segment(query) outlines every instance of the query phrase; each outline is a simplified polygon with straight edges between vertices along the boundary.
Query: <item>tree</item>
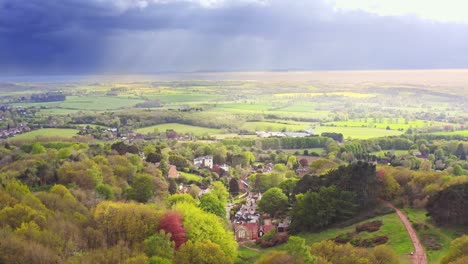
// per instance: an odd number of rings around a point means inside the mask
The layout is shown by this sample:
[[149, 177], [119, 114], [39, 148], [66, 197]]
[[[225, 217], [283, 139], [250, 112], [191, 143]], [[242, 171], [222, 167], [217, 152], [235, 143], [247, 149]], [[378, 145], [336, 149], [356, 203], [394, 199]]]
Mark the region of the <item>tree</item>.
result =
[[179, 155], [170, 155], [169, 158], [169, 163], [176, 166], [178, 169], [182, 169], [188, 167], [189, 167], [189, 163], [183, 156]]
[[427, 203], [426, 208], [428, 211], [428, 215], [434, 219], [436, 223], [440, 224], [449, 225], [461, 225], [468, 226], [468, 210], [465, 209], [468, 208], [468, 183], [459, 184], [453, 185], [443, 190], [438, 192], [434, 195], [430, 197]]
[[229, 192], [232, 194], [230, 195], [237, 196], [239, 193], [239, 185], [237, 179], [233, 177], [229, 182]]
[[298, 164], [298, 162], [296, 156], [291, 155], [290, 157], [289, 155], [286, 166], [290, 169], [294, 169], [297, 168]]
[[59, 182], [64, 184], [68, 184], [72, 183], [76, 184], [81, 187], [87, 189], [93, 189], [102, 182], [103, 179], [102, 172], [99, 167], [94, 161], [89, 159], [84, 160], [75, 162], [65, 162], [58, 170], [58, 174]]
[[302, 264], [302, 262], [296, 258], [292, 256], [285, 252], [279, 251], [272, 251], [262, 256], [256, 263], [257, 264], [283, 264], [287, 263], [294, 264]]
[[288, 197], [283, 193], [281, 189], [277, 188], [272, 188], [268, 190], [262, 195], [261, 199], [258, 203], [258, 208], [259, 210], [267, 213], [274, 217], [277, 213], [284, 211], [288, 206]]
[[288, 199], [291, 203], [292, 201], [294, 190], [299, 179], [295, 178], [288, 178], [290, 179], [283, 180], [278, 186], [288, 198]]
[[458, 164], [454, 164], [453, 167], [453, 174], [456, 176], [460, 176], [464, 174], [464, 171], [462, 167]]
[[215, 182], [212, 184], [212, 188], [211, 193], [212, 193], [218, 197], [222, 204], [226, 204], [229, 198], [229, 193], [223, 183], [219, 182]]
[[185, 203], [177, 203], [174, 207], [174, 209], [181, 213], [183, 217], [183, 224], [187, 231], [187, 238], [193, 242], [203, 242], [210, 241], [219, 245], [221, 249], [231, 261], [234, 261], [237, 256], [237, 244], [231, 231], [225, 229], [223, 222], [221, 222], [219, 218], [213, 214], [204, 212], [204, 211], [194, 205]]
[[[306, 175], [296, 184], [295, 194], [304, 193], [308, 191], [316, 192], [322, 187], [326, 187], [334, 185], [339, 189], [343, 191], [348, 191], [354, 193], [356, 198], [356, 203], [360, 209], [376, 203], [379, 183], [376, 176], [376, 169], [375, 165], [359, 161], [359, 162], [345, 166], [341, 166], [336, 169], [327, 172], [326, 174], [319, 177], [310, 175]], [[312, 163], [311, 167], [313, 167], [315, 162], [320, 161], [318, 160]]]
[[131, 246], [137, 243], [141, 243], [146, 238], [154, 234], [159, 222], [160, 216], [160, 212], [156, 209], [143, 204], [129, 203], [120, 203], [108, 201], [100, 202], [93, 211], [93, 217], [98, 229], [102, 232], [109, 246], [116, 245], [121, 240], [126, 242]]
[[311, 255], [310, 252], [310, 248], [306, 245], [306, 241], [303, 238], [295, 236], [290, 236], [287, 243], [286, 242], [285, 248], [288, 254], [297, 258], [301, 260], [303, 263], [308, 264], [312, 264], [316, 263], [316, 258]]
[[[440, 263], [443, 264], [455, 263], [457, 261], [464, 258], [466, 259], [468, 256], [468, 235], [464, 235], [452, 241], [448, 252], [442, 259]], [[462, 263], [464, 262], [459, 262]]]
[[463, 143], [459, 143], [456, 152], [455, 150], [455, 155], [461, 160], [466, 160], [466, 152], [465, 152]]
[[128, 198], [135, 200], [142, 203], [146, 202], [154, 196], [154, 192], [153, 179], [151, 175], [145, 174], [141, 173], [143, 174], [138, 174], [135, 178], [132, 184], [132, 188], [128, 191]]
[[373, 253], [374, 255], [376, 260], [375, 264], [398, 264], [400, 263], [399, 256], [389, 247], [384, 245], [380, 245], [376, 247], [375, 248]]
[[159, 168], [161, 171], [163, 175], [163, 176], [167, 177], [168, 175], [169, 167], [166, 159], [162, 159], [160, 162]]
[[175, 257], [174, 264], [215, 264], [224, 263], [228, 264], [233, 262], [233, 260], [223, 252], [219, 245], [216, 244], [209, 241], [199, 242], [193, 242], [189, 241], [180, 248]]
[[161, 153], [152, 152], [147, 155], [146, 160], [147, 162], [156, 163], [161, 161], [163, 157]]
[[204, 194], [200, 199], [200, 202], [199, 207], [205, 211], [211, 213], [212, 213], [220, 217], [225, 217], [226, 215], [226, 211], [223, 203], [219, 200], [217, 196], [211, 193], [206, 193], [208, 194]]
[[304, 194], [300, 194], [296, 195], [296, 202], [293, 207], [292, 214], [292, 220], [290, 228], [292, 232], [311, 231], [319, 229], [327, 226], [338, 221], [348, 219], [356, 213], [356, 209], [355, 196], [353, 192], [342, 191], [335, 186], [328, 187], [321, 187], [318, 192], [308, 192]]
[[363, 248], [356, 248], [349, 244], [341, 245], [334, 242], [330, 240], [326, 240], [321, 242], [312, 244], [310, 253], [315, 256], [323, 259], [331, 263], [349, 264], [362, 263], [376, 263], [376, 259], [371, 252]]
[[32, 154], [38, 154], [45, 153], [46, 151], [46, 149], [39, 143], [37, 142], [32, 145]]
[[104, 199], [109, 200], [113, 199], [114, 195], [113, 191], [111, 186], [106, 184], [101, 184], [97, 186], [96, 186], [95, 190], [98, 195]]
[[191, 204], [196, 205], [196, 200], [189, 194], [174, 194], [170, 196], [169, 196], [167, 200], [170, 206], [174, 206], [176, 204], [180, 202], [190, 203]]
[[151, 236], [144, 240], [145, 254], [150, 257], [157, 256], [161, 257], [165, 259], [172, 260], [174, 253], [175, 243], [171, 239], [171, 234], [161, 230], [156, 234]]
[[380, 184], [379, 189], [379, 197], [386, 200], [390, 200], [394, 198], [399, 192], [400, 190], [400, 186], [393, 176], [388, 174], [383, 170], [379, 170], [377, 173], [377, 179]]
[[167, 211], [162, 217], [160, 221], [158, 229], [163, 231], [171, 235], [170, 240], [174, 242], [175, 248], [177, 249], [183, 244], [187, 241], [186, 231], [182, 224], [183, 220], [181, 214], [175, 211]]
[[177, 192], [178, 188], [177, 184], [175, 180], [175, 179], [170, 178], [169, 180], [168, 178], [169, 184], [168, 190], [171, 195], [175, 194]]

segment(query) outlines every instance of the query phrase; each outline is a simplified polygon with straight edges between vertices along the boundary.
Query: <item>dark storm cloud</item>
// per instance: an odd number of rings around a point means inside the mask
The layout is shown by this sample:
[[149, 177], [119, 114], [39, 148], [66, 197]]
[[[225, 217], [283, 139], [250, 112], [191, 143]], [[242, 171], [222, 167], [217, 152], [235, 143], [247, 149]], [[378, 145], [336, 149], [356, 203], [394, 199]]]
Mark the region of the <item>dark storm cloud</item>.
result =
[[288, 0], [257, 1], [251, 0], [237, 1], [177, 0], [171, 1], [139, 0], [0, 0], [0, 70], [4, 73], [82, 73], [105, 72], [151, 72], [169, 70], [182, 71], [205, 70], [326, 69], [442, 68], [468, 66], [468, 57], [463, 52], [468, 43], [468, 29], [467, 25], [436, 23], [409, 17], [381, 17], [358, 11], [349, 12], [335, 11], [327, 1]]

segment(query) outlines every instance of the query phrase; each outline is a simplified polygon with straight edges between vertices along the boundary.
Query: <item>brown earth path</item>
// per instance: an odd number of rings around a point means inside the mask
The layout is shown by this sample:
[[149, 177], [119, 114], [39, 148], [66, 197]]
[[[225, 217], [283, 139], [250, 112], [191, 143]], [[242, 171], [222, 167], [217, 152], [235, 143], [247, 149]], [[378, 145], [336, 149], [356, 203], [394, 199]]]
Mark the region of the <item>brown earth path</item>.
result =
[[381, 201], [383, 204], [395, 210], [399, 217], [403, 223], [411, 239], [415, 249], [415, 251], [410, 257], [413, 264], [427, 264], [427, 257], [424, 249], [412, 225], [404, 213], [402, 213], [399, 209], [389, 202], [385, 201]]

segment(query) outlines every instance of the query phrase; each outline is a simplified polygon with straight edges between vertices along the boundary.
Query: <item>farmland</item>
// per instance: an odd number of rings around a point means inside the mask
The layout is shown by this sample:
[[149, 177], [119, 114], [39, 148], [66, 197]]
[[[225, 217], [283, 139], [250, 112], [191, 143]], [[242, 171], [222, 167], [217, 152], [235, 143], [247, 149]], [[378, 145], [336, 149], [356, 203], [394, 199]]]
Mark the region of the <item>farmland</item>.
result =
[[[413, 79], [404, 84], [393, 81], [394, 72], [366, 72], [370, 81], [366, 83], [356, 82], [356, 76], [362, 76], [363, 72], [333, 74], [329, 73], [298, 72], [294, 73], [242, 73], [169, 75], [120, 78], [116, 76], [65, 83], [51, 83], [43, 84], [15, 83], [2, 93], [0, 100], [12, 106], [27, 109], [33, 112], [28, 118], [39, 127], [46, 122], [63, 124], [63, 116], [73, 123], [92, 123], [112, 127], [121, 126], [121, 131], [141, 133], [165, 132], [168, 128], [183, 134], [218, 136], [217, 138], [238, 137], [257, 131], [308, 131], [319, 135], [325, 132], [342, 133], [345, 139], [365, 139], [405, 134], [409, 131], [417, 133], [444, 133], [454, 129], [453, 135], [466, 135], [466, 131], [457, 131], [465, 127], [466, 107], [463, 99], [465, 95], [462, 88], [447, 87], [444, 91], [429, 87], [423, 87], [420, 81]], [[61, 91], [67, 96], [65, 101], [32, 103], [21, 99], [36, 93], [38, 88], [48, 91]], [[435, 76], [447, 72], [434, 72]], [[0, 119], [0, 126], [7, 126]], [[417, 76], [423, 72], [414, 72]]]
[[167, 123], [169, 124], [154, 125], [156, 126], [147, 127], [139, 129], [136, 130], [137, 133], [148, 134], [146, 133], [164, 132], [167, 130], [174, 130], [178, 132], [178, 133], [187, 134], [203, 135], [204, 134], [211, 135], [215, 135], [220, 134], [220, 130], [219, 129], [215, 129], [189, 125], [174, 123]]
[[19, 135], [15, 136], [15, 139], [34, 139], [38, 137], [59, 137], [70, 138], [78, 135], [77, 134], [78, 130], [72, 129], [65, 129], [49, 128], [45, 128], [47, 129], [42, 129], [36, 130]]
[[401, 131], [390, 130], [374, 128], [350, 127], [331, 127], [321, 126], [314, 129], [314, 134], [320, 134], [325, 132], [329, 132], [342, 133], [344, 138], [361, 139], [366, 139], [378, 137], [393, 136], [400, 135], [404, 133]]
[[61, 113], [66, 113], [67, 110], [97, 111], [114, 110], [124, 108], [131, 107], [139, 103], [143, 102], [143, 100], [130, 98], [121, 97], [105, 96], [70, 96], [63, 102], [56, 102], [34, 103], [18, 103], [14, 105], [26, 107], [39, 107], [51, 109], [61, 109], [65, 110]]

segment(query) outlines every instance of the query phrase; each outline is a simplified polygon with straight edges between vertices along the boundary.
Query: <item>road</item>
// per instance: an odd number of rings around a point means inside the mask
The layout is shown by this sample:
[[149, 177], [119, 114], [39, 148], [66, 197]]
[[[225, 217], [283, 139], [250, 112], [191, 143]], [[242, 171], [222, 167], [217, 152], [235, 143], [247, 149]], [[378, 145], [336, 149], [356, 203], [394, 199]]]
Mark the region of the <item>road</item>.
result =
[[399, 209], [389, 202], [385, 201], [381, 201], [383, 204], [395, 210], [406, 229], [411, 239], [415, 249], [415, 252], [413, 252], [413, 255], [410, 255], [411, 260], [413, 264], [427, 264], [427, 257], [424, 249], [418, 238], [417, 234], [412, 225], [404, 213], [402, 213]]

